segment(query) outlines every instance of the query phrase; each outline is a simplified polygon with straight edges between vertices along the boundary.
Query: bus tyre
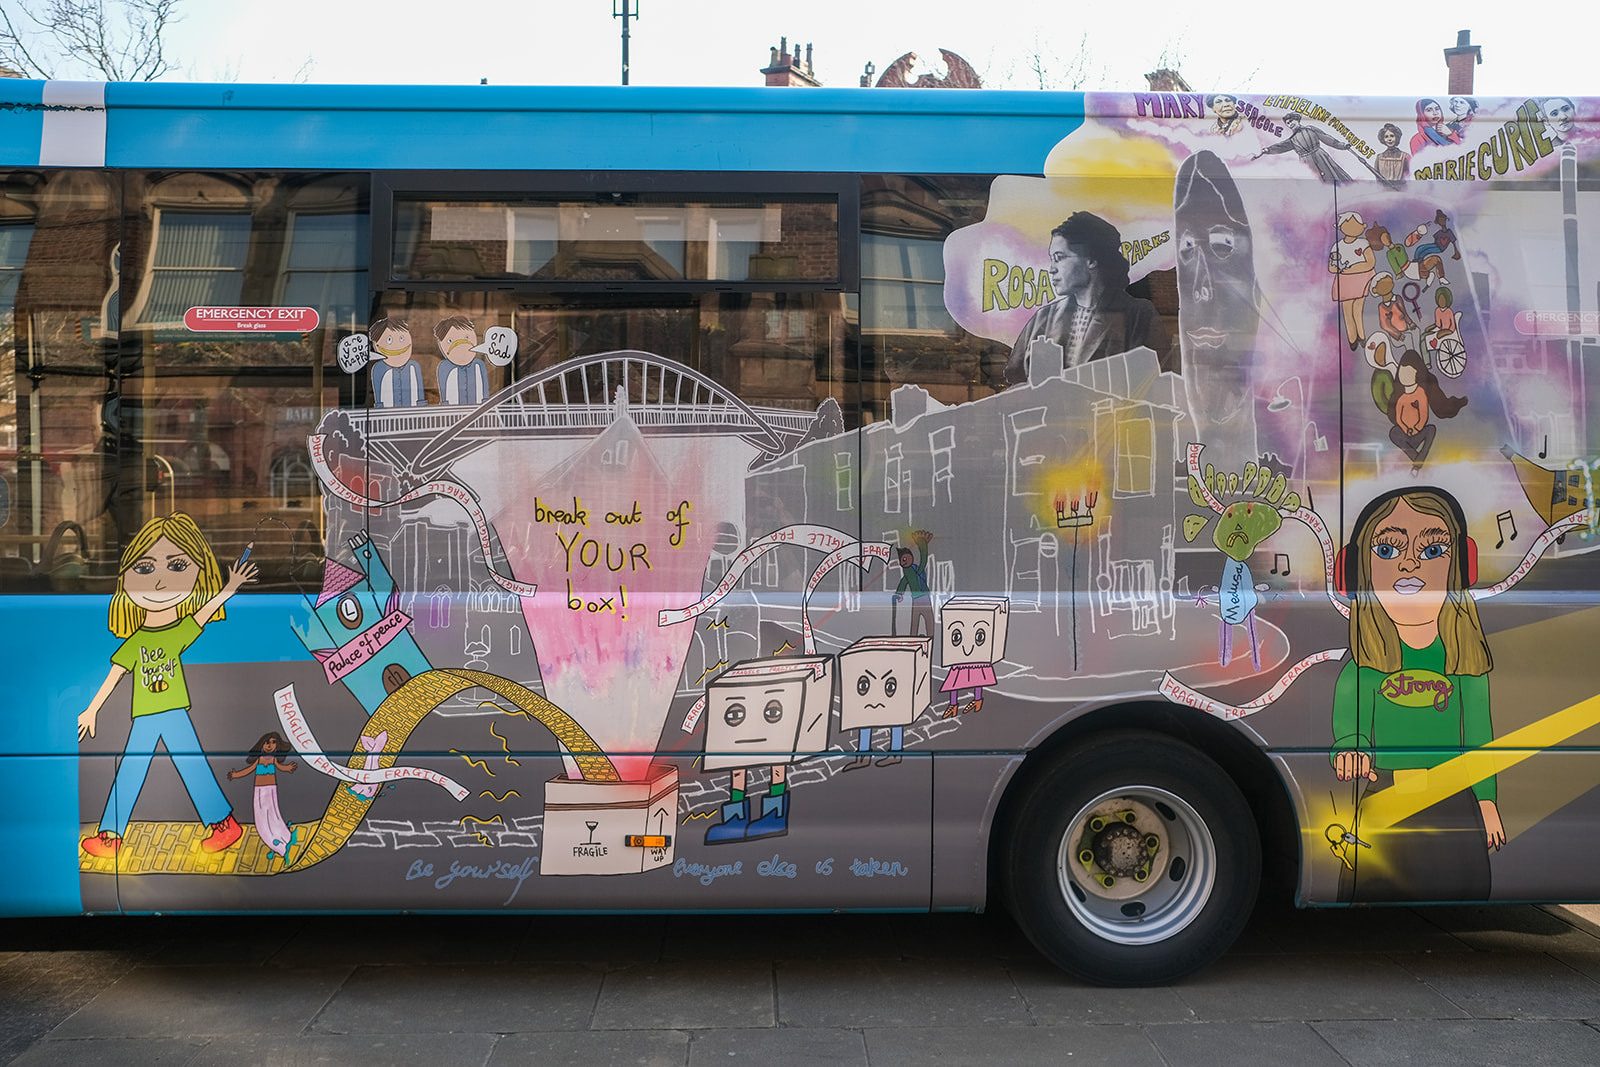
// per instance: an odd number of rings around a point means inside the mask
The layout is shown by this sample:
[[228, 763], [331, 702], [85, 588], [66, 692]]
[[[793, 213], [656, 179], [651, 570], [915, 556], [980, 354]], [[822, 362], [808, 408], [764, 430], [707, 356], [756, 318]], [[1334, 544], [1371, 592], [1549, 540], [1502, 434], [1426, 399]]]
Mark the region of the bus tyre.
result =
[[1005, 877], [1011, 912], [1034, 945], [1057, 966], [1080, 979], [1107, 985], [1150, 985], [1171, 982], [1212, 962], [1231, 945], [1249, 918], [1258, 890], [1261, 864], [1260, 844], [1253, 814], [1231, 777], [1199, 750], [1160, 734], [1129, 731], [1099, 735], [1069, 750], [1029, 786], [1017, 810], [1007, 842]]

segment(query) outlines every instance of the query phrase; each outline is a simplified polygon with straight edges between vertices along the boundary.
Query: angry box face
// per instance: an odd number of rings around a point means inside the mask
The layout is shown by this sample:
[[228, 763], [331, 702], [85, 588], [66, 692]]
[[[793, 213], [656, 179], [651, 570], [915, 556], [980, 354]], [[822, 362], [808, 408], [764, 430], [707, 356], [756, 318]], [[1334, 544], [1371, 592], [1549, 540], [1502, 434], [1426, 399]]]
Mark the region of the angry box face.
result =
[[945, 666], [964, 664], [992, 664], [1004, 658], [1008, 616], [1008, 601], [1004, 598], [957, 596], [945, 601], [940, 617], [941, 662]]
[[931, 689], [931, 639], [926, 637], [868, 637], [857, 641], [839, 654], [841, 728], [846, 730], [873, 727], [903, 726], [913, 723], [928, 706]]
[[707, 686], [705, 711], [706, 747], [703, 766], [709, 770], [791, 763], [801, 755], [825, 750], [832, 695], [832, 676], [829, 657], [807, 656], [748, 661], [730, 668]]

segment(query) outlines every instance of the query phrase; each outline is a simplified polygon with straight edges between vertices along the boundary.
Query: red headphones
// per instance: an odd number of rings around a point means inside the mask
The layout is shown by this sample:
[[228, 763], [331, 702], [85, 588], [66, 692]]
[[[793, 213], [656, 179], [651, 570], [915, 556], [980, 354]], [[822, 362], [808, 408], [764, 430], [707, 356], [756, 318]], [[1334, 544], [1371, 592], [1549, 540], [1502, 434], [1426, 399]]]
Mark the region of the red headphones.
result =
[[1463, 589], [1471, 588], [1478, 580], [1478, 549], [1474, 539], [1464, 535], [1467, 525], [1464, 514], [1458, 501], [1448, 491], [1432, 486], [1419, 486], [1387, 492], [1370, 501], [1360, 512], [1352, 529], [1352, 540], [1339, 550], [1335, 559], [1333, 580], [1336, 591], [1347, 597], [1353, 596], [1353, 573], [1349, 561], [1357, 558], [1361, 550], [1353, 540], [1375, 515], [1392, 501], [1414, 494], [1427, 494], [1441, 501], [1450, 511], [1459, 530], [1463, 531], [1464, 544], [1452, 543], [1451, 549], [1458, 562]]

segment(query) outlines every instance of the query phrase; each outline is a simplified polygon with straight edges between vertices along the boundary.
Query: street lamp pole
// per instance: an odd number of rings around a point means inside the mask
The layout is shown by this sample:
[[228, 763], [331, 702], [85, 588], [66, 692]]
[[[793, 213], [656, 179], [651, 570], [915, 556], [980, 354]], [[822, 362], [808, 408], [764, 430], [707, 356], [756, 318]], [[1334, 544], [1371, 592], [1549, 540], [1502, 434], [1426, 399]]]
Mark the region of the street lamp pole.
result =
[[613, 17], [622, 19], [621, 46], [621, 84], [625, 86], [629, 84], [630, 65], [629, 61], [630, 21], [640, 17], [639, 6], [642, 0], [613, 0]]

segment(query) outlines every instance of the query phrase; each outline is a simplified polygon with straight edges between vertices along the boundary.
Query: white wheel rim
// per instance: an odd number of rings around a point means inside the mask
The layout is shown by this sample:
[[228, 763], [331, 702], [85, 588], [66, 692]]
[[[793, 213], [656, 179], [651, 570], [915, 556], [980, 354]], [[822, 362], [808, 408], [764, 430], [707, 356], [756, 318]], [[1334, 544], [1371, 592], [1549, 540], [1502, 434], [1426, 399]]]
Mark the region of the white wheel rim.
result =
[[[1199, 917], [1211, 895], [1217, 875], [1217, 855], [1214, 840], [1199, 813], [1183, 799], [1161, 787], [1132, 785], [1106, 791], [1085, 804], [1069, 823], [1058, 848], [1057, 867], [1060, 893], [1074, 917], [1097, 936], [1120, 945], [1146, 945], [1168, 940]], [[1122, 866], [1109, 870], [1082, 857], [1086, 848], [1092, 852], [1091, 842], [1105, 842], [1105, 836], [1090, 829], [1094, 818], [1106, 822], [1106, 809], [1123, 804], [1143, 833], [1151, 831], [1142, 812], [1152, 812], [1159, 821], [1159, 844], [1148, 863], [1149, 879], [1131, 887]], [[1107, 888], [1099, 880], [1110, 876], [1115, 884]], [[1113, 832], [1128, 834], [1118, 826]]]

